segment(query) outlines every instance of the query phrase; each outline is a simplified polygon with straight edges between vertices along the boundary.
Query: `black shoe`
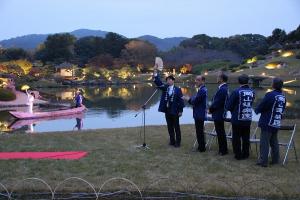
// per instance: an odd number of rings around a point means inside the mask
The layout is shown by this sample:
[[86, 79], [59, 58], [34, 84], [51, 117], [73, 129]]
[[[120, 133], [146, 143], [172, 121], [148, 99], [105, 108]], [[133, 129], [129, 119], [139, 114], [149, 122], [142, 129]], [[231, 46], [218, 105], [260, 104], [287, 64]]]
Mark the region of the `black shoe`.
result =
[[198, 148], [198, 151], [201, 152], [205, 152], [206, 150], [206, 148]]
[[175, 146], [175, 143], [169, 142], [170, 147], [171, 146]]
[[268, 164], [273, 165], [279, 164], [278, 160], [277, 162], [273, 162], [273, 161]]
[[243, 159], [242, 156], [235, 156], [233, 157], [237, 160], [242, 160]]
[[228, 154], [227, 150], [226, 152], [219, 152], [219, 155], [224, 156]]
[[178, 148], [182, 145], [178, 144], [173, 145], [176, 147], [174, 148]]
[[268, 167], [267, 164], [264, 164], [260, 162], [257, 162], [256, 165], [259, 166], [264, 167]]

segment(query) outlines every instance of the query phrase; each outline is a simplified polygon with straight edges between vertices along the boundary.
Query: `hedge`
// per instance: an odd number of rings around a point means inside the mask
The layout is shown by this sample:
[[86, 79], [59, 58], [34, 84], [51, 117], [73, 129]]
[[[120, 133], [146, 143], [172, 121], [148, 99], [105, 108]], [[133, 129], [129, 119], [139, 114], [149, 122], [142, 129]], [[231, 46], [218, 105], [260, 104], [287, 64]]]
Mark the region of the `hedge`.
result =
[[2, 88], [0, 88], [0, 101], [11, 101], [16, 99], [16, 95], [10, 90]]

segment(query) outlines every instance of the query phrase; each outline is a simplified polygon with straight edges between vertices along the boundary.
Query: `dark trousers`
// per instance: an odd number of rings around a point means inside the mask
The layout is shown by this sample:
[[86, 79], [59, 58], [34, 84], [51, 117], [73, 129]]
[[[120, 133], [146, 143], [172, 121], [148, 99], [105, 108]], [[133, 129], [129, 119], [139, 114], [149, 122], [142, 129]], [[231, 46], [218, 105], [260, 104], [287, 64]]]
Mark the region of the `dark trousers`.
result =
[[196, 119], [194, 119], [195, 121], [196, 134], [197, 138], [198, 146], [199, 144], [198, 149], [200, 151], [204, 151], [206, 150], [205, 146], [206, 144], [205, 140], [204, 127], [204, 120]]
[[181, 132], [179, 122], [179, 117], [178, 115], [174, 115], [169, 113], [165, 113], [165, 116], [167, 124], [170, 140], [170, 144], [173, 145], [180, 145], [181, 141]]
[[260, 145], [260, 158], [259, 163], [266, 165], [268, 164], [269, 146], [272, 148], [271, 149], [272, 163], [274, 163], [274, 164], [279, 162], [279, 148], [277, 132], [270, 132], [261, 130]]
[[217, 134], [219, 149], [219, 153], [224, 154], [228, 153], [227, 144], [226, 134], [224, 126], [224, 121], [220, 120], [221, 121], [214, 121], [215, 129]]
[[[250, 125], [236, 125], [232, 124], [232, 142], [233, 150], [236, 159], [245, 159], [249, 157], [250, 137]], [[241, 143], [242, 141], [242, 145]]]

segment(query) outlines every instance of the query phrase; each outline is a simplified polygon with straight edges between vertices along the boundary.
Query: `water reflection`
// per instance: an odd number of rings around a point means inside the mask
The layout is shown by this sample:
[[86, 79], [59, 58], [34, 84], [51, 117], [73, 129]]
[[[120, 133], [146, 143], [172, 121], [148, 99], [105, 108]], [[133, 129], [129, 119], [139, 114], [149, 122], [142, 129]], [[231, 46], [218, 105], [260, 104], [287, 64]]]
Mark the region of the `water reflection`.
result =
[[73, 129], [74, 131], [77, 127], [77, 130], [81, 130], [83, 127], [83, 119], [81, 118], [76, 118], [76, 124], [74, 128]]
[[[84, 103], [88, 109], [84, 116], [72, 116], [48, 119], [22, 120], [17, 121], [6, 111], [0, 111], [0, 131], [18, 130], [34, 132], [49, 131], [77, 130], [97, 128], [108, 128], [119, 127], [140, 126], [140, 120], [133, 117], [141, 108], [145, 101], [149, 98], [156, 88], [148, 84], [128, 84], [129, 85], [87, 88], [81, 88], [84, 94]], [[287, 98], [287, 108], [284, 117], [289, 119], [300, 118], [300, 97], [296, 96], [298, 88], [283, 88]], [[164, 114], [158, 112], [158, 105], [161, 92], [157, 92], [148, 103], [146, 111], [146, 121], [147, 125], [165, 124]], [[67, 88], [61, 89], [44, 89], [40, 91], [45, 96], [55, 102], [73, 103], [73, 98], [75, 91], [79, 88]], [[186, 105], [184, 109], [183, 115], [180, 119], [181, 123], [194, 123], [192, 116], [192, 109], [190, 105]], [[266, 93], [270, 91], [270, 88], [255, 88], [256, 98], [254, 108], [258, 102], [260, 102]], [[184, 95], [192, 95], [197, 91], [193, 84], [186, 84], [180, 85]], [[219, 85], [213, 84], [208, 84], [208, 100], [210, 101], [216, 90]], [[41, 111], [50, 110], [47, 107], [37, 107], [34, 111]], [[231, 85], [231, 91], [239, 85]], [[254, 116], [256, 121], [259, 116]], [[17, 108], [21, 110], [25, 108]]]

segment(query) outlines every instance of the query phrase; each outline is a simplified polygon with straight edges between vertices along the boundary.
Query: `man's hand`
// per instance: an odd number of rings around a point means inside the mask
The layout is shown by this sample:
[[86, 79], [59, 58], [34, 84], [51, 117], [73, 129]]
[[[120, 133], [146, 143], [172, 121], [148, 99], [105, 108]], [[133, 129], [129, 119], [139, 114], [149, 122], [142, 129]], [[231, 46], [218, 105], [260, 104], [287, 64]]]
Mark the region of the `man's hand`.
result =
[[182, 116], [182, 112], [179, 112], [178, 115], [180, 118]]

